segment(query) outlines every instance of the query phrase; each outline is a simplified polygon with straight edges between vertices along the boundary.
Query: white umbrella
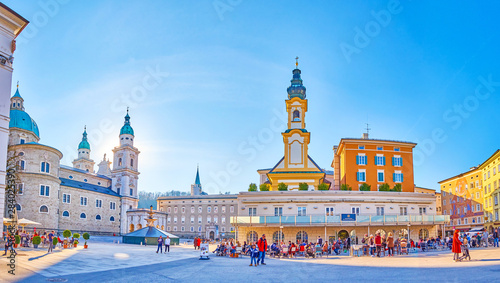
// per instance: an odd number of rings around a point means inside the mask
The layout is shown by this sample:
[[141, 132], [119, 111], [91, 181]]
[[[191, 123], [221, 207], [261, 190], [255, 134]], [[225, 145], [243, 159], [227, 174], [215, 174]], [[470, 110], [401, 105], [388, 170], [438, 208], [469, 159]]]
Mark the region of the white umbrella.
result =
[[33, 221], [23, 218], [19, 220], [18, 221], [18, 225], [23, 226], [21, 227], [27, 226], [31, 226], [40, 225], [42, 224], [34, 221]]

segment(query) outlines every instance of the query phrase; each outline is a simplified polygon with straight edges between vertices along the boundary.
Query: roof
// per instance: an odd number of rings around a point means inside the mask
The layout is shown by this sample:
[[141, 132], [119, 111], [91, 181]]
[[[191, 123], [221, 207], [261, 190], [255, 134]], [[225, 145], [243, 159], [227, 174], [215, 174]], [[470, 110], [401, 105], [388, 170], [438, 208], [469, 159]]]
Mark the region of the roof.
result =
[[85, 127], [83, 134], [82, 140], [79, 144], [78, 149], [86, 149], [90, 150], [90, 145], [87, 139], [87, 134], [86, 129]]
[[16, 109], [11, 109], [10, 112], [10, 117], [9, 128], [19, 128], [24, 130], [29, 131], [36, 135], [39, 139], [40, 136], [38, 127], [36, 123], [30, 116], [28, 113], [22, 110]]
[[500, 151], [500, 149], [499, 149], [495, 151], [489, 158], [479, 165], [478, 169], [483, 169], [484, 166], [488, 163], [490, 159], [494, 158]]
[[124, 235], [124, 237], [151, 237], [158, 238], [159, 236], [166, 237], [175, 238], [179, 238], [179, 237], [159, 229], [155, 227], [148, 227], [150, 226], [143, 228]]
[[104, 179], [111, 180], [111, 178], [107, 177], [108, 176], [92, 173], [88, 172], [84, 170], [61, 164], [60, 167], [60, 168], [77, 172], [99, 177]]
[[231, 199], [235, 199], [237, 198], [237, 194], [220, 194], [216, 195], [207, 195], [187, 196], [165, 196], [157, 198], [157, 200], [178, 200], [187, 199], [191, 200], [210, 199], [225, 199], [229, 198]]
[[23, 22], [23, 23], [20, 28], [16, 29], [14, 32], [15, 36], [17, 37], [26, 26], [28, 25], [29, 21], [27, 20], [16, 12], [1, 2], [0, 3], [0, 7], [3, 8], [19, 19], [19, 20]]
[[16, 92], [13, 97], [17, 97], [22, 99], [21, 95], [20, 97], [19, 89], [17, 88]]
[[459, 174], [448, 178], [438, 182], [438, 184], [440, 184], [447, 181], [457, 178], [462, 177], [469, 174], [480, 170], [479, 168], [475, 168], [470, 170], [466, 172], [464, 172]]
[[275, 173], [314, 173], [325, 173], [325, 170], [320, 168], [312, 158], [308, 155], [308, 158], [315, 166], [321, 172], [313, 171], [276, 171], [276, 172], [274, 171], [279, 164], [284, 160], [284, 157], [282, 157], [278, 163], [268, 172], [268, 174]]
[[111, 186], [107, 187], [100, 186], [83, 182], [68, 179], [64, 178], [59, 178], [61, 181], [61, 186], [65, 186], [80, 189], [86, 190], [99, 193], [115, 196], [120, 197], [117, 193], [112, 190], [111, 191]]
[[303, 133], [307, 133], [307, 130], [305, 129], [288, 129], [284, 132], [287, 133], [288, 133], [293, 130], [299, 130], [303, 132]]
[[127, 109], [127, 113], [125, 117], [124, 127], [123, 125], [120, 131], [120, 135], [124, 134], [128, 134], [134, 136], [134, 131], [130, 125], [130, 117]]
[[417, 143], [406, 141], [391, 140], [385, 139], [372, 139], [354, 138], [341, 138], [340, 144], [343, 141], [347, 140], [360, 141], [375, 141], [386, 142], [403, 143], [417, 145]]
[[197, 168], [197, 171], [195, 180], [195, 184], [197, 185], [201, 185], [200, 181], [199, 172], [199, 168]]

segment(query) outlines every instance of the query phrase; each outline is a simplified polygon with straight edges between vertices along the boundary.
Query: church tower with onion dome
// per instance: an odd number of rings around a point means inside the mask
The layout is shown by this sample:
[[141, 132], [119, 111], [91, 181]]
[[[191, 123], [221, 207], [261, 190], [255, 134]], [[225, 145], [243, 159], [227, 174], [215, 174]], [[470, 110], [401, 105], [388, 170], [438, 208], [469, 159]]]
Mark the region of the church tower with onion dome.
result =
[[112, 186], [112, 190], [121, 196], [121, 210], [120, 212], [122, 221], [121, 226], [121, 233], [125, 233], [128, 232], [127, 223], [124, 223], [127, 218], [126, 212], [129, 210], [136, 209], [138, 205], [138, 197], [137, 184], [139, 172], [138, 171], [138, 156], [141, 152], [133, 146], [135, 137], [133, 128], [131, 126], [130, 117], [127, 108], [127, 112], [124, 123], [120, 131], [119, 138], [120, 146], [113, 148], [113, 167], [111, 171]]
[[78, 147], [78, 158], [73, 161], [73, 167], [79, 169], [83, 170], [87, 172], [93, 173], [94, 169], [95, 162], [91, 159], [90, 158], [90, 150], [91, 152], [89, 141], [88, 143], [86, 128], [85, 126], [82, 139]]

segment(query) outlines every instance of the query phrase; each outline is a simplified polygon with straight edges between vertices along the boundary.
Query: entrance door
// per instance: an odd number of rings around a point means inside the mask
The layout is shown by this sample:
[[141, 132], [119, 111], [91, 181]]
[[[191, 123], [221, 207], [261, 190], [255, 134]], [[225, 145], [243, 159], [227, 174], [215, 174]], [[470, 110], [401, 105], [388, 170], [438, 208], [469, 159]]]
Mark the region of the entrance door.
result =
[[339, 239], [343, 240], [349, 237], [349, 233], [345, 230], [341, 230], [338, 234]]
[[211, 240], [214, 240], [215, 236], [215, 234], [212, 230], [209, 235], [211, 236], [209, 236]]

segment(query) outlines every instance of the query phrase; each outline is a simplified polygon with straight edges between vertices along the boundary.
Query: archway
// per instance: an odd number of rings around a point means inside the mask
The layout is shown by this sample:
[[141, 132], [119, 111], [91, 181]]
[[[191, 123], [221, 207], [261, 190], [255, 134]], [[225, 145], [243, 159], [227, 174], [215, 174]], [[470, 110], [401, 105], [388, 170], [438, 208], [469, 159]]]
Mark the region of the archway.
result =
[[349, 237], [349, 233], [345, 230], [341, 230], [340, 232], [339, 230], [338, 237], [339, 239], [343, 240]]
[[250, 244], [251, 244], [257, 241], [258, 237], [258, 234], [254, 231], [250, 231], [249, 233], [248, 231], [247, 238], [247, 243]]
[[142, 229], [142, 224], [137, 224], [137, 229], [139, 229], [137, 230]]
[[282, 232], [280, 233], [279, 231], [275, 231], [273, 234], [273, 235], [272, 239], [273, 243], [278, 243], [278, 244], [282, 241], [284, 241], [284, 233]]
[[215, 236], [214, 230], [213, 232], [212, 230], [209, 234], [210, 239], [213, 240], [214, 240]]
[[130, 224], [129, 232], [133, 232], [134, 230], [134, 224]]
[[420, 229], [419, 234], [419, 238], [423, 240], [426, 240], [429, 236], [429, 231], [426, 229]]
[[308, 236], [307, 232], [303, 231], [299, 231], [296, 236], [296, 242], [299, 243], [306, 242], [307, 244], [308, 240]]

